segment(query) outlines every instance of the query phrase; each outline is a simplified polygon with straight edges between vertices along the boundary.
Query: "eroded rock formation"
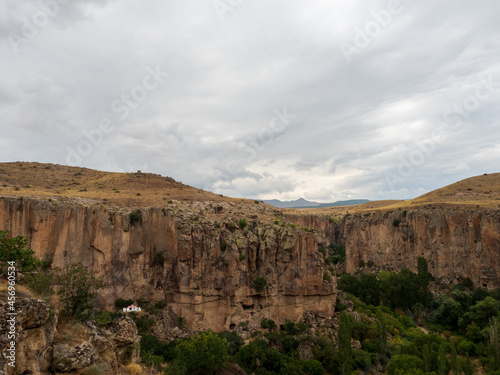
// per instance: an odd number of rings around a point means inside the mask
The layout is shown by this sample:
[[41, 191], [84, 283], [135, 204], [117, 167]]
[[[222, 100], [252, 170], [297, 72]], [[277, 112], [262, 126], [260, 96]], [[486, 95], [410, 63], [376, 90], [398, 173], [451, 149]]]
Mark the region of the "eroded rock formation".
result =
[[429, 272], [446, 283], [454, 282], [469, 276], [476, 286], [491, 288], [500, 288], [500, 211], [484, 209], [434, 208], [420, 208], [406, 211], [400, 210], [385, 212], [359, 213], [345, 217], [342, 229], [347, 253], [346, 266], [347, 272], [352, 272], [362, 260], [366, 263], [371, 260], [379, 267], [390, 270], [399, 270], [406, 267], [416, 272], [417, 257], [425, 257], [429, 266]]
[[[102, 306], [113, 308], [115, 299], [120, 298], [150, 301], [166, 301], [177, 315], [185, 318], [190, 329], [230, 329], [245, 320], [258, 325], [263, 317], [282, 322], [286, 319], [298, 320], [306, 311], [313, 310], [333, 314], [336, 297], [335, 282], [324, 277], [328, 272], [323, 255], [318, 250], [318, 244], [327, 241], [323, 233], [307, 231], [287, 225], [277, 225], [249, 219], [244, 225], [228, 213], [237, 209], [228, 205], [215, 207], [208, 203], [191, 208], [187, 205], [174, 205], [170, 208], [150, 208], [141, 210], [139, 219], [131, 224], [130, 214], [99, 207], [57, 205], [47, 201], [5, 198], [0, 200], [0, 228], [9, 230], [13, 236], [22, 235], [29, 237], [31, 247], [40, 258], [51, 258], [54, 266], [64, 268], [75, 262], [92, 269], [105, 277], [105, 286], [99, 291]], [[266, 286], [261, 290], [254, 289], [254, 281], [259, 278], [266, 280]], [[245, 212], [237, 212], [242, 218]]]

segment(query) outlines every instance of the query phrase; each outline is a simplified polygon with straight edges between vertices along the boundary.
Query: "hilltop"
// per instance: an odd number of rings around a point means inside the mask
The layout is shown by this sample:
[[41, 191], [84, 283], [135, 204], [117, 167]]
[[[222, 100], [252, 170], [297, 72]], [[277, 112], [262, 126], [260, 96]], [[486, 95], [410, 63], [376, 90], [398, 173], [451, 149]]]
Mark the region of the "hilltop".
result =
[[[0, 163], [0, 195], [7, 197], [25, 197], [60, 200], [73, 204], [86, 205], [106, 205], [121, 208], [162, 206], [170, 202], [198, 202], [244, 204], [254, 204], [255, 201], [239, 198], [231, 198], [192, 187], [165, 176], [140, 171], [127, 173], [108, 172], [79, 167], [29, 162], [11, 162], [9, 163]], [[473, 207], [500, 208], [500, 172], [468, 178], [409, 200], [393, 200], [371, 201], [361, 204], [351, 204], [356, 202], [345, 202], [345, 205], [296, 209], [292, 208], [282, 208], [283, 212], [302, 215], [341, 215], [366, 211], [403, 209], [421, 207], [469, 206]], [[276, 208], [263, 201], [260, 208], [266, 207], [270, 214], [276, 213]]]
[[160, 206], [171, 200], [186, 201], [237, 202], [246, 201], [242, 199], [233, 199], [192, 187], [181, 183], [169, 177], [139, 171], [132, 173], [105, 172], [86, 168], [30, 162], [15, 162], [11, 163], [0, 163], [0, 194], [4, 196], [15, 196], [49, 198], [68, 198], [74, 200], [78, 198], [78, 202], [82, 204], [96, 204], [104, 202], [111, 205], [119, 206]]

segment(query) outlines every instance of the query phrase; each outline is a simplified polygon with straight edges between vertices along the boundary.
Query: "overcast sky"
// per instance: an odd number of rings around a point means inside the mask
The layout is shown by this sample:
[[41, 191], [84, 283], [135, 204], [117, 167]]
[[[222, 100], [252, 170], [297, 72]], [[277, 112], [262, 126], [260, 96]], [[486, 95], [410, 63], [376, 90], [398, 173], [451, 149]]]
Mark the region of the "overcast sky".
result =
[[162, 0], [136, 1], [0, 0], [0, 160], [51, 162], [111, 171], [141, 171], [170, 176], [186, 184], [235, 197], [287, 200], [301, 198], [325, 202], [351, 198], [411, 198], [469, 176], [499, 171], [500, 147], [500, 4], [497, 0], [473, 1], [281, 0]]

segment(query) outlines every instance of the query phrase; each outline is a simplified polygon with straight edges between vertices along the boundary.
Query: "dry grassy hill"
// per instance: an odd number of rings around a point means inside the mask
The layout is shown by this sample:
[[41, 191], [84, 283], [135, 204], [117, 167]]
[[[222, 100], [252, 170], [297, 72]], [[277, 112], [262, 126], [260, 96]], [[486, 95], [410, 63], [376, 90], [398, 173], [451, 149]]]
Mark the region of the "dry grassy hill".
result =
[[171, 200], [188, 201], [207, 201], [216, 202], [243, 201], [239, 199], [233, 199], [182, 184], [169, 177], [163, 177], [157, 174], [143, 173], [139, 171], [135, 173], [125, 173], [103, 172], [85, 168], [48, 164], [25, 162], [16, 162], [12, 163], [0, 163], [0, 196], [15, 196], [53, 198], [62, 197], [73, 199], [85, 204], [105, 203], [118, 206], [160, 206]]
[[285, 209], [286, 213], [304, 214], [331, 215], [334, 217], [340, 217], [347, 213], [352, 213], [381, 210], [394, 210], [399, 208], [436, 207], [447, 207], [451, 206], [470, 207], [500, 208], [500, 173], [494, 173], [477, 176], [465, 179], [439, 189], [430, 192], [410, 200], [389, 200], [373, 201], [360, 205], [344, 206], [310, 209]]
[[[0, 196], [31, 197], [62, 200], [72, 203], [87, 205], [101, 204], [119, 207], [135, 207], [162, 206], [172, 201], [197, 202], [223, 202], [237, 204], [254, 203], [249, 200], [226, 197], [182, 184], [169, 177], [138, 171], [134, 173], [120, 173], [99, 171], [86, 168], [28, 162], [14, 162], [10, 163], [0, 163]], [[500, 208], [500, 173], [494, 173], [469, 178], [430, 192], [414, 199], [405, 201], [397, 200], [374, 201], [359, 205], [305, 209], [289, 209], [279, 210], [289, 214], [316, 215], [330, 215], [340, 217], [347, 213], [380, 210], [392, 210], [400, 208], [413, 208], [424, 206], [476, 206], [492, 208]], [[277, 211], [273, 207], [262, 204], [272, 210]]]

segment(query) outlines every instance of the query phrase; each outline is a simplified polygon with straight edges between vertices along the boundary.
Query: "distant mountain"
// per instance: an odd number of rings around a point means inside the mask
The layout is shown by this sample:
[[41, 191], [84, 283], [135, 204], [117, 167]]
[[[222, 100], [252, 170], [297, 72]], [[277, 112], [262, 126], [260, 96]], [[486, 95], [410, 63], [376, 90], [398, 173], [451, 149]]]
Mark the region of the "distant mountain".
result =
[[290, 201], [281, 201], [276, 199], [270, 200], [264, 200], [263, 202], [278, 208], [320, 208], [340, 206], [351, 205], [356, 205], [363, 204], [369, 202], [369, 200], [365, 199], [348, 200], [342, 201], [338, 201], [331, 203], [322, 203], [310, 201], [301, 198], [296, 200]]
[[320, 205], [321, 203], [316, 202], [308, 201], [302, 198], [299, 199], [291, 201], [281, 201], [276, 199], [268, 200], [263, 200], [264, 203], [271, 205], [278, 208], [289, 208], [302, 207], [313, 206], [315, 207]]

